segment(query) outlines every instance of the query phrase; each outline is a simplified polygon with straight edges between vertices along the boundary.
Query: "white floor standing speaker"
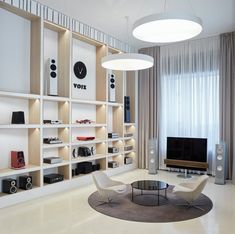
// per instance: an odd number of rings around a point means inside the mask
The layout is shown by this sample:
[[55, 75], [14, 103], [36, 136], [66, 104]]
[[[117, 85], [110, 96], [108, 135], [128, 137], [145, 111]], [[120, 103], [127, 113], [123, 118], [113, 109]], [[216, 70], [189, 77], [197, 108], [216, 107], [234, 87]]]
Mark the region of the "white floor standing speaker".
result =
[[115, 93], [115, 87], [116, 89], [115, 85], [116, 87], [115, 80], [115, 75], [113, 74], [108, 74], [109, 86], [109, 102], [116, 102]]
[[148, 162], [149, 160], [148, 166], [149, 174], [157, 174], [158, 163], [157, 150], [157, 140], [155, 139], [149, 139], [148, 146]]
[[219, 184], [222, 185], [226, 183], [225, 179], [226, 173], [225, 175], [226, 159], [226, 147], [225, 143], [220, 143], [222, 144], [216, 144], [215, 155], [216, 153], [216, 162], [215, 179], [215, 184]]
[[58, 82], [57, 67], [55, 59], [53, 59], [49, 58], [47, 62], [48, 62], [48, 70], [47, 68], [48, 76], [48, 83], [47, 87], [48, 95], [55, 96], [59, 95], [58, 94]]

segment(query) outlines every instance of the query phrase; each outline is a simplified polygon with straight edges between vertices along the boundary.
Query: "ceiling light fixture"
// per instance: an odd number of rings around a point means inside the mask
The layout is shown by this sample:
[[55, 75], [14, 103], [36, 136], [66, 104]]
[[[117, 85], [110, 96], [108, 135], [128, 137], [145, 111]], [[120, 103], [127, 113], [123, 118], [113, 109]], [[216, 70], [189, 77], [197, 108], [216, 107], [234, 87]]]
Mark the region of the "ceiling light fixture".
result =
[[105, 69], [118, 70], [127, 71], [140, 70], [149, 68], [153, 66], [154, 61], [153, 57], [144, 54], [132, 53], [122, 53], [118, 54], [114, 54], [106, 56], [102, 58], [102, 67], [107, 68]]
[[[114, 54], [108, 55], [102, 58], [101, 63], [102, 67], [113, 70], [130, 71], [134, 71], [146, 69], [152, 67], [154, 63], [154, 58], [148, 55], [135, 53], [117, 53], [119, 54]], [[127, 24], [127, 35], [129, 35], [128, 33], [128, 23], [129, 17], [126, 16]], [[129, 44], [129, 36], [128, 37], [128, 46]]]
[[166, 5], [166, 0], [165, 0], [164, 9], [164, 13], [156, 14], [144, 17], [140, 19], [134, 24], [133, 31], [133, 36], [140, 40], [148, 42], [157, 43], [165, 43], [176, 42], [186, 40], [194, 37], [201, 33], [202, 29], [202, 22], [200, 18], [194, 15], [190, 15], [182, 13], [183, 14], [177, 13], [165, 13]]

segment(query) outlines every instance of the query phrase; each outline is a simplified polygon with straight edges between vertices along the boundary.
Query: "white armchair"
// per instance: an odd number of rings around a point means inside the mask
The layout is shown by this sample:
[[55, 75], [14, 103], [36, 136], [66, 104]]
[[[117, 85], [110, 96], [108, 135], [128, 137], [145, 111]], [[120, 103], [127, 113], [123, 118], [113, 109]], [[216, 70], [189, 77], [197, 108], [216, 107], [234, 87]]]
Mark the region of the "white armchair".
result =
[[175, 186], [174, 190], [173, 188], [173, 193], [182, 198], [188, 203], [186, 204], [177, 204], [180, 205], [187, 205], [189, 209], [191, 207], [193, 207], [202, 210], [204, 210], [198, 206], [203, 204], [196, 204], [195, 202], [198, 198], [205, 186], [209, 177], [206, 175], [202, 175], [194, 182], [189, 182], [181, 183]]
[[96, 171], [92, 173], [92, 177], [95, 184], [98, 192], [101, 196], [103, 200], [103, 203], [111, 203], [112, 200], [114, 196], [116, 196], [125, 192], [127, 187], [126, 186], [123, 182], [111, 180], [104, 172], [100, 171]]

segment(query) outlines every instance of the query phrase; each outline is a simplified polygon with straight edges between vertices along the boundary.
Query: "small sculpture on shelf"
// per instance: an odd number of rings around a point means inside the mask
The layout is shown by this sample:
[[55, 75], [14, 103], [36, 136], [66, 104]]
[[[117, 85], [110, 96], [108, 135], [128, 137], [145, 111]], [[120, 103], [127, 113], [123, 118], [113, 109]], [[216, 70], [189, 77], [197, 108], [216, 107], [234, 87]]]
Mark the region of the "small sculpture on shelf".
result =
[[43, 120], [43, 123], [46, 124], [61, 124], [64, 122], [61, 120]]
[[82, 147], [78, 147], [77, 149], [73, 149], [72, 154], [74, 158], [81, 156], [79, 157], [85, 157], [94, 155], [94, 147], [89, 148], [84, 146], [80, 146]]
[[11, 124], [25, 124], [25, 120], [24, 113], [23, 111], [15, 111], [17, 112], [13, 112], [12, 115]]
[[48, 138], [43, 138], [43, 143], [48, 144], [59, 144], [63, 143], [63, 141], [57, 137], [52, 137]]
[[80, 120], [76, 120], [76, 123], [81, 124], [89, 124], [96, 123], [94, 121], [87, 119], [84, 119]]
[[26, 165], [25, 164], [24, 152], [22, 151], [11, 151], [11, 168], [14, 169], [21, 169], [25, 168]]
[[76, 139], [80, 141], [86, 141], [93, 140], [96, 138], [93, 136], [78, 136]]

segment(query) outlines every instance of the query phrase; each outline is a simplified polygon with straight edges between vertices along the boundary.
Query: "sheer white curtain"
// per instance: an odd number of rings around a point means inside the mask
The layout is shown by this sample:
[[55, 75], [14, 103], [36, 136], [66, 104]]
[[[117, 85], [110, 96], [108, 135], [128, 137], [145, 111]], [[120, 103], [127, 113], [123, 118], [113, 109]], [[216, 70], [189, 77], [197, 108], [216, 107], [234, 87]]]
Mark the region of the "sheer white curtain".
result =
[[160, 131], [159, 135], [160, 155], [160, 168], [165, 168], [164, 161], [166, 157], [166, 140], [167, 136], [189, 137], [200, 137], [207, 138], [208, 146], [208, 154], [209, 170], [212, 174], [215, 169], [215, 144], [219, 142], [219, 37], [213, 37], [204, 39], [180, 43], [164, 46], [161, 47], [160, 56], [161, 54], [160, 77], [161, 102], [160, 109]]

